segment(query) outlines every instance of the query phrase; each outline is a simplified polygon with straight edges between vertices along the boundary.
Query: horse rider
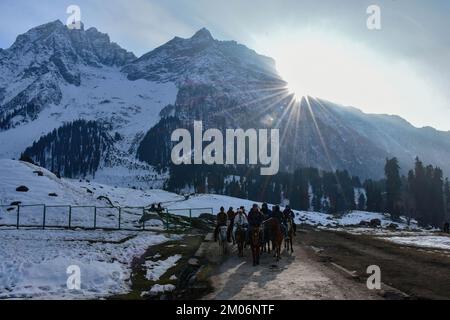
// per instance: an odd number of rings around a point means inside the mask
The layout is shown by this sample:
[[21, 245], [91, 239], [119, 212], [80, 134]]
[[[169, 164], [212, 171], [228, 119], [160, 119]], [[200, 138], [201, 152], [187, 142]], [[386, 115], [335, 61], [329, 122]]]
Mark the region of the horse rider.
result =
[[272, 218], [276, 219], [278, 222], [281, 228], [281, 230], [285, 237], [287, 237], [287, 222], [283, 214], [280, 209], [280, 206], [277, 205], [273, 207], [272, 216]]
[[262, 230], [261, 225], [263, 224], [264, 220], [263, 214], [261, 213], [257, 204], [254, 204], [248, 215], [249, 231], [250, 234], [254, 228], [260, 228], [260, 238], [262, 241]]
[[[229, 226], [227, 232], [227, 237], [230, 243], [232, 237], [231, 236], [231, 235], [233, 228], [234, 221], [236, 214], [234, 211], [233, 207], [230, 207], [227, 213], [229, 224]], [[234, 237], [233, 239], [233, 244], [235, 244]]]
[[157, 207], [156, 209], [157, 213], [161, 214], [164, 210], [164, 208], [163, 208], [161, 203], [158, 203]]
[[249, 225], [248, 220], [244, 213], [241, 209], [238, 209], [237, 213], [234, 219], [234, 223], [232, 231], [233, 242], [235, 242], [236, 238], [236, 233], [239, 228], [242, 228], [245, 232], [246, 236], [247, 235], [248, 223]]
[[247, 214], [244, 206], [242, 206], [241, 205], [240, 210], [242, 210], [243, 214], [248, 218], [248, 215]]
[[296, 235], [297, 225], [296, 227], [295, 220], [295, 214], [291, 208], [289, 207], [291, 206], [286, 206], [285, 210], [283, 212], [284, 218], [287, 222], [289, 219], [291, 220], [294, 233], [294, 235]]
[[225, 207], [221, 207], [219, 212], [216, 217], [217, 217], [217, 222], [216, 227], [214, 233], [214, 239], [216, 243], [217, 241], [217, 237], [219, 230], [220, 227], [225, 226], [229, 226], [227, 225], [228, 219], [228, 217], [225, 211]]
[[271, 218], [272, 216], [272, 212], [269, 208], [267, 203], [263, 203], [262, 206], [262, 207], [261, 211], [264, 216], [264, 220], [267, 220]]

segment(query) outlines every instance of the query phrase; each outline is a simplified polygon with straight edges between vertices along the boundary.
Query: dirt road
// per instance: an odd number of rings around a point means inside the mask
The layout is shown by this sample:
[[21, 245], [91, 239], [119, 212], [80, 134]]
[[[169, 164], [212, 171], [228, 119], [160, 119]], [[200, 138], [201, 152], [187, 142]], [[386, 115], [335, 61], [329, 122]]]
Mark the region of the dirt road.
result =
[[409, 295], [410, 299], [441, 299], [450, 300], [450, 252], [445, 250], [420, 248], [392, 243], [369, 235], [354, 235], [344, 232], [307, 229], [302, 231], [299, 238], [303, 246], [307, 248], [312, 246], [320, 249], [319, 258], [323, 261], [335, 262], [363, 277], [367, 267], [375, 264], [381, 268], [381, 281]]
[[252, 266], [250, 250], [246, 249], [245, 258], [238, 258], [235, 252], [231, 253], [229, 257], [223, 262], [211, 279], [214, 291], [203, 299], [212, 299], [227, 300], [240, 299], [255, 300], [259, 299], [272, 300], [311, 300], [328, 299], [339, 300], [350, 299], [363, 300], [382, 299], [376, 292], [368, 290], [365, 284], [356, 281], [341, 271], [327, 263], [320, 262], [315, 255], [297, 242], [294, 247], [294, 255], [289, 255], [285, 252], [280, 263], [275, 263], [272, 255], [264, 254], [261, 260], [261, 265], [257, 267]]

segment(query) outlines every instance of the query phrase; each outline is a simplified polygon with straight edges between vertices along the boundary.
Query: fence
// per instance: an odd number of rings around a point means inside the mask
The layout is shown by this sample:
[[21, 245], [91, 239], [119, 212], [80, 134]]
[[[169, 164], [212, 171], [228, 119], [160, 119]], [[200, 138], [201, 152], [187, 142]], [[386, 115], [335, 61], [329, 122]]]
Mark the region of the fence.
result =
[[87, 206], [57, 205], [47, 205], [43, 204], [31, 205], [0, 205], [0, 227], [8, 228], [55, 229], [111, 230], [142, 231], [159, 231], [176, 229], [181, 225], [191, 228], [193, 219], [197, 218], [202, 214], [213, 214], [213, 208], [166, 209], [161, 212], [151, 212], [148, 207], [109, 207]]

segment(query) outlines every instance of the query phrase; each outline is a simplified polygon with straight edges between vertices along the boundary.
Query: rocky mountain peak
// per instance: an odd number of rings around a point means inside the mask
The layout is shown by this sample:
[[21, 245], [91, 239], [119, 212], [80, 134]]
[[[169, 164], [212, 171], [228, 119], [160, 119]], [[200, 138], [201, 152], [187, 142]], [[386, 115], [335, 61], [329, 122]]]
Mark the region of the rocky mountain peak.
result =
[[58, 20], [36, 27], [23, 34], [18, 36], [14, 44], [7, 50], [11, 58], [24, 60], [24, 56], [29, 56], [25, 60], [42, 61], [50, 60], [53, 56], [57, 56], [72, 63], [82, 63], [90, 65], [122, 66], [137, 58], [132, 53], [127, 51], [111, 41], [108, 35], [100, 32], [95, 28], [84, 29], [83, 23], [80, 29], [70, 29], [59, 20]]
[[204, 28], [203, 28], [199, 30], [191, 37], [191, 40], [198, 41], [213, 41], [214, 39], [212, 35], [208, 29]]

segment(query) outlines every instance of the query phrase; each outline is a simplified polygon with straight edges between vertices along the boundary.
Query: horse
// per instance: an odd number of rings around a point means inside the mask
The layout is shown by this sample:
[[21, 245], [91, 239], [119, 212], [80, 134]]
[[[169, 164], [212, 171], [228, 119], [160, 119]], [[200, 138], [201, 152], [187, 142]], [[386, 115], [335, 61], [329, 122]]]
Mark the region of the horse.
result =
[[253, 262], [253, 266], [255, 266], [259, 265], [260, 261], [260, 252], [261, 246], [260, 231], [261, 233], [260, 227], [254, 227], [251, 229], [250, 236], [250, 242], [252, 253]]
[[283, 234], [281, 230], [281, 226], [277, 219], [272, 218], [263, 223], [268, 225], [270, 236], [272, 242], [274, 253], [274, 258], [275, 256], [277, 263], [281, 258], [281, 248], [283, 240]]
[[271, 252], [271, 242], [269, 225], [264, 223], [263, 226], [264, 229], [262, 242], [261, 247], [261, 252], [266, 252], [270, 254]]
[[286, 249], [289, 253], [289, 246], [290, 248], [291, 255], [294, 252], [293, 247], [294, 228], [292, 219], [288, 219], [287, 222], [287, 236], [285, 240], [285, 251]]
[[243, 227], [239, 226], [238, 226], [236, 230], [235, 236], [235, 240], [238, 248], [238, 255], [239, 257], [243, 257], [244, 255], [243, 251], [244, 251], [245, 240], [246, 236], [246, 231]]
[[227, 231], [228, 227], [226, 226], [223, 226], [219, 227], [219, 246], [222, 253], [224, 256], [227, 252], [227, 242], [228, 244], [227, 237]]

